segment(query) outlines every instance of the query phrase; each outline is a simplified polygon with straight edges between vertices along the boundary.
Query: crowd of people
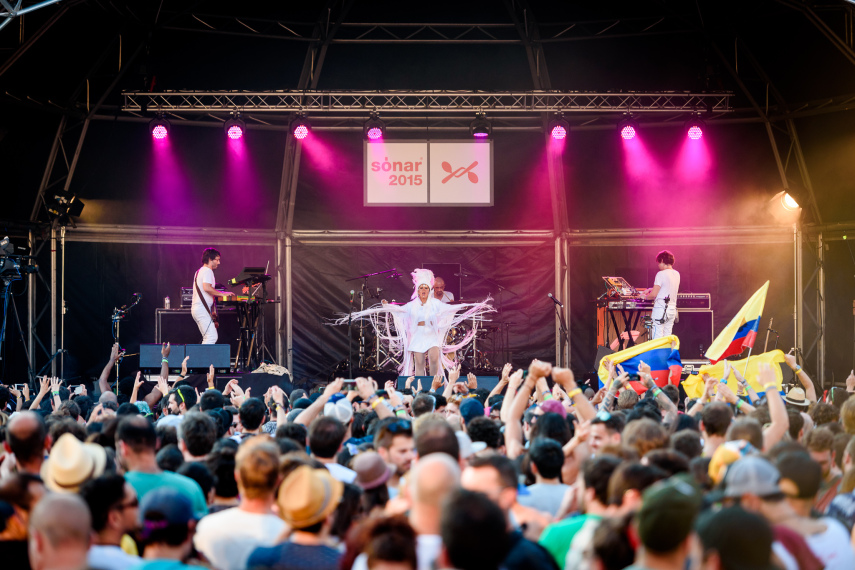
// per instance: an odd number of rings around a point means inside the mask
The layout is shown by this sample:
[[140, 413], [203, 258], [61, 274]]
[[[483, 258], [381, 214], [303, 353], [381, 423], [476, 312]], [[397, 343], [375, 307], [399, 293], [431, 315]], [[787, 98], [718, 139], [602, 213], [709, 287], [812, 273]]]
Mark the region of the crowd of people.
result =
[[3, 453], [0, 465], [0, 559], [4, 568], [63, 569], [178, 569], [195, 566], [222, 569], [353, 569], [357, 570], [518, 569], [850, 569], [855, 568], [855, 397], [855, 373], [841, 386], [820, 394], [792, 357], [787, 358], [801, 384], [783, 395], [774, 369], [761, 367], [758, 377], [746, 380], [734, 369], [739, 391], [707, 376], [702, 397], [687, 401], [675, 385], [658, 386], [642, 365], [637, 385], [618, 365], [609, 364], [609, 381], [598, 391], [578, 386], [572, 372], [535, 359], [525, 371], [506, 366], [490, 392], [455, 368], [424, 386], [415, 378], [379, 385], [370, 378], [338, 379], [311, 393], [297, 389], [288, 394], [276, 386], [255, 397], [233, 380], [220, 392], [210, 371], [207, 391], [168, 378], [168, 346], [164, 346], [164, 367], [153, 391], [139, 400], [141, 380], [107, 383], [115, 352], [98, 383], [100, 394], [72, 393], [59, 379], [42, 379], [37, 393], [0, 386]]

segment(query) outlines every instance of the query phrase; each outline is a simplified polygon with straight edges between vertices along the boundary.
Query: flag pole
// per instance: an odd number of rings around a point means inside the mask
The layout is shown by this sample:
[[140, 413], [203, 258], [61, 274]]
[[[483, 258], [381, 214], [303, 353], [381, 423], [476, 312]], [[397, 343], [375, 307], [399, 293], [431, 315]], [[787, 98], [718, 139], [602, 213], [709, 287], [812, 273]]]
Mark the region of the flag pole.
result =
[[749, 347], [749, 352], [746, 359], [746, 362], [743, 374], [743, 378], [746, 378], [747, 374], [747, 370], [749, 363], [750, 358], [753, 347]]

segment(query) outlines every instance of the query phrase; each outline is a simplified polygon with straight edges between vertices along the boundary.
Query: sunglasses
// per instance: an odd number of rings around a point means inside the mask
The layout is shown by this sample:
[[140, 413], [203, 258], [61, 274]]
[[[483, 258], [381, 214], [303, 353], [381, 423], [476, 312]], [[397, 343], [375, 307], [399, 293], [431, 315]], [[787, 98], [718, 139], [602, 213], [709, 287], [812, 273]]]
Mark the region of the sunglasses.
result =
[[395, 422], [388, 425], [384, 428], [391, 433], [396, 434], [403, 432], [412, 430], [412, 421], [404, 419], [400, 419]]

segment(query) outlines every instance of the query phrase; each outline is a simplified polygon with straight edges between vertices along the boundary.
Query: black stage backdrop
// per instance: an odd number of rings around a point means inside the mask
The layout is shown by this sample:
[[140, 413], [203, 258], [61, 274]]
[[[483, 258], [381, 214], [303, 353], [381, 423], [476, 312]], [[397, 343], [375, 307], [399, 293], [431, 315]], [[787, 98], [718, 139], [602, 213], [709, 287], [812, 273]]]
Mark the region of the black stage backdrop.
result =
[[[767, 279], [771, 281], [759, 333], [755, 352], [761, 352], [770, 317], [774, 319], [774, 329], [780, 333], [780, 347], [787, 351], [792, 346], [794, 335], [793, 315], [794, 299], [793, 244], [695, 246], [669, 246], [663, 243], [661, 247], [610, 246], [606, 247], [571, 247], [570, 254], [571, 309], [572, 313], [571, 336], [572, 363], [575, 371], [591, 369], [595, 356], [596, 310], [593, 300], [604, 290], [601, 277], [608, 275], [622, 276], [635, 286], [650, 287], [658, 270], [655, 261], [656, 253], [665, 247], [675, 254], [676, 261], [674, 266], [681, 274], [680, 292], [711, 293], [715, 334], [719, 333], [748, 299]], [[690, 352], [698, 347], [686, 347], [681, 355], [685, 358], [693, 356]], [[770, 349], [774, 347], [775, 334], [770, 339]]]
[[[481, 275], [505, 287], [506, 291], [499, 297], [498, 287], [483, 278], [463, 278], [461, 285], [464, 300], [483, 300], [488, 294], [494, 296], [494, 307], [503, 309], [492, 316], [493, 324], [500, 322], [516, 323], [509, 330], [510, 352], [515, 365], [522, 366], [533, 358], [554, 359], [554, 306], [547, 296], [554, 286], [554, 244], [546, 241], [542, 246], [514, 247], [507, 246], [485, 247], [347, 247], [295, 245], [292, 253], [294, 294], [293, 353], [294, 377], [299, 381], [308, 376], [317, 377], [347, 358], [348, 348], [347, 326], [334, 327], [324, 324], [336, 314], [348, 312], [349, 290], [360, 291], [362, 280], [346, 282], [349, 278], [394, 268], [404, 275], [400, 278], [388, 279], [381, 276], [370, 278], [368, 284], [372, 288], [382, 287], [382, 298], [402, 302], [409, 301], [414, 287], [409, 272], [425, 263], [459, 263], [467, 273]], [[501, 368], [500, 355], [491, 341], [479, 345], [493, 365]], [[447, 283], [459, 279], [451, 275], [442, 275]], [[367, 307], [380, 301], [366, 299]], [[354, 304], [359, 307], [358, 295]]]
[[[180, 307], [180, 287], [191, 287], [194, 272], [200, 267], [203, 246], [191, 245], [66, 242], [66, 290], [65, 347], [68, 351], [65, 362], [65, 377], [69, 380], [80, 377], [84, 380], [97, 378], [109, 355], [112, 343], [111, 316], [113, 308], [128, 304], [134, 291], [142, 294], [142, 300], [120, 325], [121, 346], [130, 354], [139, 352], [139, 344], [155, 342], [155, 309], [163, 306], [164, 297], [170, 296], [172, 308]], [[221, 252], [222, 263], [215, 274], [219, 284], [239, 274], [244, 266], [266, 266], [268, 259], [274, 267], [275, 255], [273, 246], [228, 246], [224, 237], [222, 242], [210, 244]], [[275, 312], [270, 306], [266, 313], [267, 345], [275, 352]], [[139, 365], [138, 356], [125, 358], [122, 365], [122, 376], [136, 371]], [[49, 299], [44, 301], [48, 303], [48, 312], [38, 327], [44, 339], [50, 339]], [[21, 316], [26, 314], [26, 297], [20, 297], [18, 306]], [[47, 361], [40, 349], [36, 366], [41, 367]], [[45, 278], [49, 280], [49, 259], [42, 264]], [[271, 283], [268, 290], [271, 297], [276, 293]]]

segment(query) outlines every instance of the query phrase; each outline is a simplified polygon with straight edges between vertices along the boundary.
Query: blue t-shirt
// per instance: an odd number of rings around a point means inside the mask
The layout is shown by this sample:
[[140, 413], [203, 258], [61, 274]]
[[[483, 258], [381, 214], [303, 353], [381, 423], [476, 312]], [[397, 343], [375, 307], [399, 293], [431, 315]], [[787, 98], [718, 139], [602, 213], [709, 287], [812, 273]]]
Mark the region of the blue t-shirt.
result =
[[187, 477], [168, 471], [164, 471], [156, 474], [130, 471], [125, 474], [126, 481], [132, 485], [136, 492], [140, 503], [148, 492], [163, 487], [173, 488], [185, 494], [191, 501], [195, 516], [200, 518], [208, 513], [207, 503], [201, 488], [197, 482]]
[[280, 570], [338, 570], [341, 553], [337, 550], [331, 547], [323, 545], [303, 545], [290, 542], [286, 542], [270, 547], [260, 547], [254, 550], [247, 561], [247, 569], [262, 568]]

